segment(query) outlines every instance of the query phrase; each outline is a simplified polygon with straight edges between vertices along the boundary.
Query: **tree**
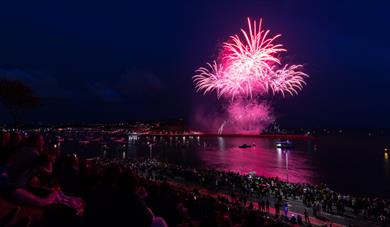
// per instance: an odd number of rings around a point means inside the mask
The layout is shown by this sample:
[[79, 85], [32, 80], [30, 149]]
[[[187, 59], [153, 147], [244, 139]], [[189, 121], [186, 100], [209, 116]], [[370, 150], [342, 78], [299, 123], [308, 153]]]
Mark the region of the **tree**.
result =
[[4, 106], [7, 110], [11, 116], [13, 120], [14, 126], [17, 126], [20, 114], [24, 111], [30, 109], [38, 107], [41, 103], [40, 98], [34, 95], [32, 89], [21, 81], [15, 80], [4, 79], [0, 78], [0, 101]]

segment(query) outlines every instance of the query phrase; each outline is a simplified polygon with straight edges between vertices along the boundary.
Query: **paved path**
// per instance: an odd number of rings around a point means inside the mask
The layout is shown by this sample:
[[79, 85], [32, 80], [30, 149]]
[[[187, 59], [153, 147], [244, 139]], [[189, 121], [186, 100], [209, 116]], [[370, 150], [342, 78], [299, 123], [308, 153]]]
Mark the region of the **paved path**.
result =
[[[309, 208], [304, 207], [302, 201], [296, 200], [288, 199], [286, 200], [289, 205], [289, 217], [293, 214], [296, 216], [300, 215], [304, 220], [304, 215], [303, 215], [305, 208], [307, 209], [310, 215], [310, 221], [312, 225], [319, 226], [330, 226], [331, 223], [333, 227], [347, 226], [351, 225], [355, 227], [378, 227], [379, 224], [370, 221], [364, 220], [359, 217], [349, 217], [336, 215], [323, 212], [321, 214], [321, 218], [314, 217], [312, 214], [312, 210]], [[217, 192], [195, 184], [189, 184], [176, 179], [172, 179], [168, 182], [174, 186], [183, 187], [189, 190], [196, 188], [200, 193], [209, 195], [215, 197], [221, 196], [226, 198], [231, 202], [231, 197], [226, 193], [221, 192]], [[270, 197], [270, 213], [275, 215], [275, 209], [272, 205], [274, 204], [274, 200]], [[257, 199], [252, 198], [252, 200], [248, 199], [248, 201], [253, 201], [254, 208], [258, 208], [257, 203]], [[246, 204], [249, 205], [249, 202]]]
[[[191, 185], [192, 186], [182, 184], [175, 182], [170, 181], [169, 184], [174, 186], [177, 187], [182, 187], [186, 189], [187, 190], [191, 190], [195, 188], [202, 194], [214, 197], [215, 198], [219, 197], [223, 197], [231, 201], [231, 200], [230, 196], [222, 193], [216, 193], [208, 190], [202, 187]], [[324, 226], [330, 223], [332, 223], [332, 226], [337, 227], [345, 226], [346, 225], [342, 225], [326, 221], [323, 221], [319, 219], [312, 216], [310, 218], [310, 222], [312, 225], [319, 226]], [[303, 219], [304, 217], [303, 212], [297, 212], [295, 208], [295, 206], [291, 206], [289, 203], [289, 211], [288, 216], [292, 217], [291, 216], [293, 213], [296, 217], [299, 215], [301, 215]], [[269, 213], [273, 215], [277, 214], [276, 213], [275, 208], [270, 205]], [[258, 209], [258, 207], [257, 202], [253, 202], [253, 204], [254, 208]], [[249, 202], [247, 204], [249, 207]], [[279, 213], [282, 214], [282, 211]]]

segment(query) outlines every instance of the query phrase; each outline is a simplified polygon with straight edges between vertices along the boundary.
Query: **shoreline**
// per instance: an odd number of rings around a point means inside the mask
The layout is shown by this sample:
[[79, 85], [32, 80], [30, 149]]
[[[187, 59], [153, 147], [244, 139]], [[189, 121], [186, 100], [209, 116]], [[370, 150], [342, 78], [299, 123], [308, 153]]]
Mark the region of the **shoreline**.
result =
[[141, 134], [133, 133], [135, 134], [130, 133], [129, 135], [146, 136], [162, 136], [167, 137], [174, 136], [172, 137], [179, 136], [186, 136], [213, 137], [245, 137], [256, 138], [260, 138], [291, 139], [295, 139], [312, 140], [317, 138], [317, 137], [309, 135], [303, 134], [239, 134], [229, 133], [225, 134], [209, 133], [185, 133], [173, 134], [153, 133], [149, 133]]

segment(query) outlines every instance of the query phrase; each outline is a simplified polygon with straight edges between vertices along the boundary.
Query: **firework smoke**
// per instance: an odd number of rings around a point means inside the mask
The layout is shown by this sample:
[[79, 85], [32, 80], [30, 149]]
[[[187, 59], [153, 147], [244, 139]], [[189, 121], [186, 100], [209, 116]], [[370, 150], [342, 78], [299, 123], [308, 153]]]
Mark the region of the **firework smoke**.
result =
[[267, 102], [263, 101], [250, 101], [241, 99], [233, 102], [227, 107], [227, 111], [228, 115], [229, 123], [225, 132], [228, 131], [237, 133], [242, 134], [258, 134], [271, 123], [275, 120], [272, 113], [271, 106]]

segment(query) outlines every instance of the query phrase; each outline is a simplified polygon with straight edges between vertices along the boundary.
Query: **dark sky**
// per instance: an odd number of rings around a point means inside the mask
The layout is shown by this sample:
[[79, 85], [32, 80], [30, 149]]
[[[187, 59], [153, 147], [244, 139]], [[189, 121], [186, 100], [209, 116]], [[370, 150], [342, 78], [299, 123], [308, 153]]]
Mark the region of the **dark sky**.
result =
[[[107, 121], [145, 119], [169, 119], [182, 118], [190, 120], [199, 108], [213, 110], [217, 104], [214, 95], [203, 97], [195, 92], [191, 78], [195, 69], [216, 57], [220, 44], [231, 35], [239, 32], [239, 28], [246, 25], [246, 17], [263, 18], [265, 27], [271, 30], [272, 34], [283, 33], [281, 41], [288, 50], [284, 63], [303, 63], [310, 77], [308, 84], [298, 96], [284, 98], [274, 98], [275, 113], [284, 125], [296, 127], [390, 127], [389, 115], [390, 81], [388, 73], [390, 68], [389, 60], [390, 44], [389, 40], [390, 4], [385, 1], [316, 1], [283, 1], [279, 0], [223, 1], [68, 1], [35, 0], [25, 1], [12, 0], [0, 2], [0, 75], [22, 80], [31, 85], [36, 93], [43, 97], [44, 107], [29, 113], [26, 119], [30, 121], [55, 122], [80, 121]], [[7, 119], [6, 113], [1, 109], [1, 119]]]

